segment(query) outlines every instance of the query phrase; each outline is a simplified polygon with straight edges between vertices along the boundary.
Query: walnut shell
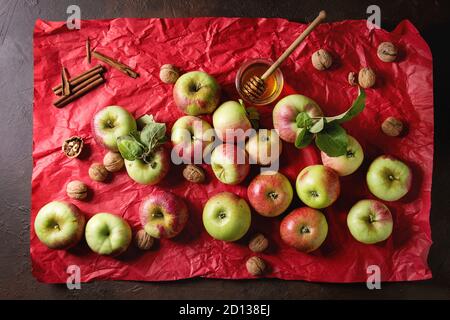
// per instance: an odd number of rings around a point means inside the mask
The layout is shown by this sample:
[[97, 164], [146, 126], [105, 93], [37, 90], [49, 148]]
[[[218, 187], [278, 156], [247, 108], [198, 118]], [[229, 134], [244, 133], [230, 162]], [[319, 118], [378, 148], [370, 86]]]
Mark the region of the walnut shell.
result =
[[183, 175], [185, 178], [187, 180], [194, 183], [201, 183], [205, 181], [205, 173], [203, 169], [202, 168], [195, 165], [190, 164], [185, 167], [183, 171]]
[[377, 54], [380, 60], [384, 62], [394, 62], [397, 58], [398, 54], [398, 50], [396, 46], [393, 43], [389, 42], [384, 42], [379, 45], [377, 50]]
[[264, 260], [258, 257], [254, 256], [254, 257], [249, 258], [246, 263], [246, 267], [248, 272], [252, 275], [255, 276], [259, 276], [263, 274], [265, 272], [266, 268], [266, 264]]
[[147, 234], [144, 229], [140, 229], [135, 235], [134, 239], [134, 243], [136, 247], [142, 250], [148, 250], [152, 247], [154, 242], [154, 238]]
[[267, 248], [269, 244], [268, 239], [262, 234], [257, 234], [250, 240], [249, 245], [250, 250], [257, 253], [262, 252], [267, 249]]
[[119, 153], [110, 151], [106, 153], [103, 159], [103, 164], [107, 171], [112, 172], [116, 172], [121, 170], [124, 166], [124, 161], [122, 157]]
[[402, 133], [403, 129], [403, 123], [399, 120], [393, 117], [388, 117], [388, 118], [384, 120], [381, 127], [383, 132], [387, 135], [393, 137], [398, 136]]
[[70, 182], [69, 182], [66, 187], [66, 192], [67, 194], [70, 198], [79, 200], [87, 198], [88, 186], [81, 181], [75, 180]]
[[329, 68], [332, 64], [333, 60], [331, 54], [327, 51], [323, 49], [320, 49], [313, 54], [311, 58], [313, 66], [318, 70], [324, 70]]
[[174, 84], [180, 76], [178, 68], [170, 64], [165, 64], [160, 68], [160, 72], [159, 74], [161, 81], [167, 84]]
[[84, 145], [83, 139], [80, 137], [76, 136], [72, 136], [64, 141], [62, 146], [62, 150], [65, 155], [70, 158], [75, 158], [79, 156], [80, 155]]
[[104, 166], [103, 164], [97, 163], [93, 163], [90, 167], [88, 172], [91, 179], [95, 181], [101, 182], [105, 180], [108, 176], [108, 172]]
[[366, 89], [371, 87], [374, 86], [374, 85], [376, 81], [376, 75], [374, 71], [370, 68], [366, 67], [367, 68], [363, 68], [359, 71], [358, 78], [358, 82], [361, 87]]
[[348, 81], [351, 86], [356, 86], [358, 84], [357, 81], [357, 77], [355, 72], [349, 72], [348, 77]]

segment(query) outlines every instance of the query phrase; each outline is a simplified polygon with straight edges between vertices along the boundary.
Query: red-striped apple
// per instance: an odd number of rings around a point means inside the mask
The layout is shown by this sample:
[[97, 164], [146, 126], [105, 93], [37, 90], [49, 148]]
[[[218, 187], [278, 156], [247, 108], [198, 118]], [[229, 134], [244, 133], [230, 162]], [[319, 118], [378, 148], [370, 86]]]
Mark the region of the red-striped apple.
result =
[[248, 157], [245, 150], [235, 145], [229, 144], [221, 144], [214, 149], [211, 155], [211, 165], [214, 173], [218, 180], [225, 184], [229, 184], [233, 185], [238, 184], [245, 179], [249, 172], [250, 166], [248, 162]]

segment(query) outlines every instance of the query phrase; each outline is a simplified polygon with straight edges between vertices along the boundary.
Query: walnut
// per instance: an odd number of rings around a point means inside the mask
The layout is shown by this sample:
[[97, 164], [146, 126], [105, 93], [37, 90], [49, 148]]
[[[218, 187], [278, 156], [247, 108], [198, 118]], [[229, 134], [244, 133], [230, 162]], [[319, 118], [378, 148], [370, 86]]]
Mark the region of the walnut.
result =
[[246, 266], [247, 270], [251, 275], [255, 276], [259, 276], [263, 274], [264, 273], [266, 268], [266, 264], [264, 260], [258, 257], [254, 256], [254, 257], [249, 258], [246, 263]]
[[134, 239], [134, 243], [136, 247], [142, 250], [148, 250], [152, 247], [154, 242], [154, 238], [149, 235], [144, 229], [140, 229], [135, 235]]
[[82, 138], [77, 136], [73, 136], [68, 139], [65, 140], [62, 146], [62, 149], [65, 155], [70, 158], [75, 158], [79, 156], [80, 155], [84, 145], [83, 139]]
[[250, 240], [249, 245], [250, 250], [254, 252], [262, 252], [267, 249], [267, 248], [269, 244], [268, 239], [262, 234], [257, 234]]
[[377, 52], [377, 54], [380, 60], [384, 62], [392, 62], [396, 60], [397, 59], [398, 51], [396, 47], [393, 43], [389, 42], [384, 42], [379, 45]]
[[376, 75], [374, 71], [370, 68], [366, 67], [367, 68], [362, 68], [359, 72], [358, 78], [358, 82], [361, 87], [366, 89], [371, 87], [374, 86], [374, 85], [376, 81]]
[[205, 173], [203, 169], [202, 168], [195, 165], [190, 164], [185, 167], [183, 171], [183, 175], [185, 178], [187, 180], [194, 183], [201, 183], [205, 181]]
[[393, 117], [389, 117], [383, 122], [381, 127], [383, 132], [387, 135], [393, 137], [398, 136], [402, 133], [403, 129], [403, 123], [399, 120]]
[[67, 194], [70, 198], [79, 200], [83, 199], [87, 197], [88, 188], [87, 187], [83, 182], [76, 180], [69, 182], [66, 187], [66, 192]]
[[351, 86], [355, 86], [358, 85], [356, 77], [356, 73], [354, 72], [350, 72], [348, 75], [348, 81]]
[[121, 170], [124, 166], [124, 161], [122, 157], [119, 153], [110, 151], [106, 153], [103, 159], [103, 164], [107, 171], [112, 172], [116, 172]]
[[89, 175], [92, 180], [100, 182], [105, 181], [108, 175], [108, 172], [104, 166], [105, 165], [103, 165], [99, 163], [94, 163], [90, 166], [89, 171]]
[[167, 84], [172, 84], [176, 82], [176, 81], [179, 77], [179, 69], [174, 66], [170, 64], [164, 64], [160, 69], [160, 77], [161, 81]]
[[327, 51], [323, 49], [321, 49], [317, 51], [311, 56], [313, 66], [318, 70], [324, 70], [329, 68], [332, 64], [333, 60], [331, 54]]

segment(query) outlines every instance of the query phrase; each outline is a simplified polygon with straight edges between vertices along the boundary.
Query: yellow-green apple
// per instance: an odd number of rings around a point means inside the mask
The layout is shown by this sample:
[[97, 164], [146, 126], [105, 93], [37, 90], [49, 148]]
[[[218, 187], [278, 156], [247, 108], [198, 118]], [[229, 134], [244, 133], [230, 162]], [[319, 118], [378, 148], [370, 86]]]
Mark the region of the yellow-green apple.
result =
[[247, 195], [250, 203], [257, 213], [267, 217], [274, 217], [279, 215], [285, 211], [289, 206], [293, 198], [293, 189], [288, 179], [282, 174], [278, 172], [264, 172], [255, 177], [251, 182], [247, 190]]
[[67, 249], [77, 244], [80, 240], [82, 238], [85, 225], [85, 217], [76, 206], [70, 203], [62, 201], [53, 201], [43, 206], [39, 211], [36, 217], [34, 224], [35, 233], [41, 242], [51, 249]]
[[110, 213], [101, 212], [96, 214], [89, 219], [86, 225], [85, 236], [88, 246], [96, 253], [103, 255], [116, 256], [126, 251], [131, 241], [132, 235], [131, 229], [127, 221], [120, 217]]
[[354, 238], [360, 242], [367, 244], [372, 244], [386, 240], [391, 235], [393, 227], [393, 221], [391, 213], [387, 206], [380, 202], [375, 200], [361, 200], [354, 205], [350, 210], [347, 217], [347, 224], [350, 231]]
[[321, 209], [329, 206], [336, 201], [340, 193], [340, 185], [339, 178], [336, 172], [332, 169], [322, 165], [312, 165], [303, 169], [299, 174], [296, 181], [296, 188], [299, 198], [308, 206], [317, 209]]
[[245, 150], [233, 144], [219, 144], [213, 151], [210, 158], [212, 169], [218, 180], [225, 184], [229, 184], [233, 185], [238, 184], [245, 179], [249, 172], [250, 166], [248, 162], [248, 157]]
[[273, 130], [261, 129], [258, 132], [250, 137], [246, 144], [246, 150], [249, 156], [249, 160], [251, 164], [257, 164], [261, 165], [266, 166], [278, 161], [280, 155], [282, 151], [282, 144], [276, 131], [277, 130]]
[[173, 91], [173, 95], [175, 102], [179, 109], [185, 113], [185, 114], [194, 116], [204, 114], [210, 114], [215, 110], [219, 103], [221, 90], [219, 85], [215, 79], [205, 72], [199, 71], [193, 71], [184, 74], [177, 79]]
[[145, 231], [151, 236], [155, 238], [172, 238], [179, 234], [185, 227], [189, 216], [187, 207], [184, 201], [179, 197], [171, 192], [163, 191], [157, 191], [153, 192], [141, 202], [139, 210], [141, 223]]
[[252, 129], [252, 124], [249, 119], [247, 111], [241, 100], [240, 102], [234, 101], [227, 101], [220, 105], [213, 114], [213, 126], [218, 138], [225, 142], [243, 141], [252, 133], [248, 130]]
[[92, 121], [92, 130], [96, 140], [107, 148], [113, 151], [117, 151], [117, 138], [128, 134], [137, 130], [136, 122], [132, 115], [125, 109], [119, 106], [108, 106], [96, 113]]
[[215, 239], [226, 241], [235, 241], [243, 237], [249, 229], [251, 222], [251, 211], [246, 201], [234, 194], [229, 192], [222, 192], [210, 198], [205, 205], [203, 212], [203, 223], [207, 232]]
[[364, 153], [362, 148], [358, 141], [352, 136], [348, 135], [348, 140], [347, 151], [344, 155], [336, 157], [332, 157], [328, 156], [325, 152], [321, 152], [322, 163], [326, 166], [332, 168], [338, 175], [342, 176], [346, 176], [351, 174], [355, 172], [359, 168], [363, 161], [364, 157]]
[[318, 104], [311, 99], [305, 96], [297, 94], [293, 94], [285, 97], [278, 102], [274, 108], [273, 113], [273, 121], [274, 127], [277, 131], [281, 139], [290, 143], [294, 143], [298, 132], [300, 130], [297, 126], [296, 119], [299, 113], [306, 112], [311, 117], [317, 117], [324, 116]]
[[172, 155], [172, 160], [182, 160], [178, 163], [191, 163], [193, 162], [198, 164], [202, 162], [204, 151], [208, 152], [209, 148], [214, 140], [214, 131], [209, 123], [195, 116], [183, 116], [174, 123], [171, 133], [171, 140], [173, 144]]
[[327, 237], [328, 230], [328, 226], [326, 218], [320, 211], [306, 207], [302, 207], [294, 210], [285, 217], [283, 219], [280, 225], [280, 234], [281, 238], [287, 245], [291, 246], [300, 251], [308, 253], [313, 251], [319, 248]]
[[154, 151], [150, 159], [148, 159], [148, 163], [140, 159], [137, 159], [132, 161], [124, 159], [126, 170], [128, 174], [135, 182], [146, 185], [153, 185], [158, 183], [165, 177], [169, 170], [170, 164], [169, 158], [166, 151], [163, 147], [159, 147], [158, 149]]
[[389, 155], [382, 155], [375, 159], [369, 167], [366, 178], [367, 184], [371, 193], [380, 199], [387, 201], [396, 201], [403, 197], [410, 189], [412, 182], [412, 173], [409, 167], [403, 162]]

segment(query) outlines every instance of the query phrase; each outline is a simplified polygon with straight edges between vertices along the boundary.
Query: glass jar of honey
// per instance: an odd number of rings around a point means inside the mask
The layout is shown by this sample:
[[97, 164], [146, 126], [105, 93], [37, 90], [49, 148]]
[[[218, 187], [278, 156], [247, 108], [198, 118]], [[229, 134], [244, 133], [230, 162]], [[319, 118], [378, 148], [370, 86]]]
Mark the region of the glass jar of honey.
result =
[[262, 95], [258, 98], [250, 98], [242, 90], [244, 86], [251, 77], [256, 76], [261, 77], [268, 68], [272, 65], [271, 61], [263, 59], [254, 59], [245, 62], [238, 70], [235, 81], [236, 88], [240, 97], [247, 102], [257, 106], [260, 106], [269, 104], [276, 100], [282, 91], [284, 81], [282, 73], [279, 68], [268, 77], [265, 81], [265, 89]]

